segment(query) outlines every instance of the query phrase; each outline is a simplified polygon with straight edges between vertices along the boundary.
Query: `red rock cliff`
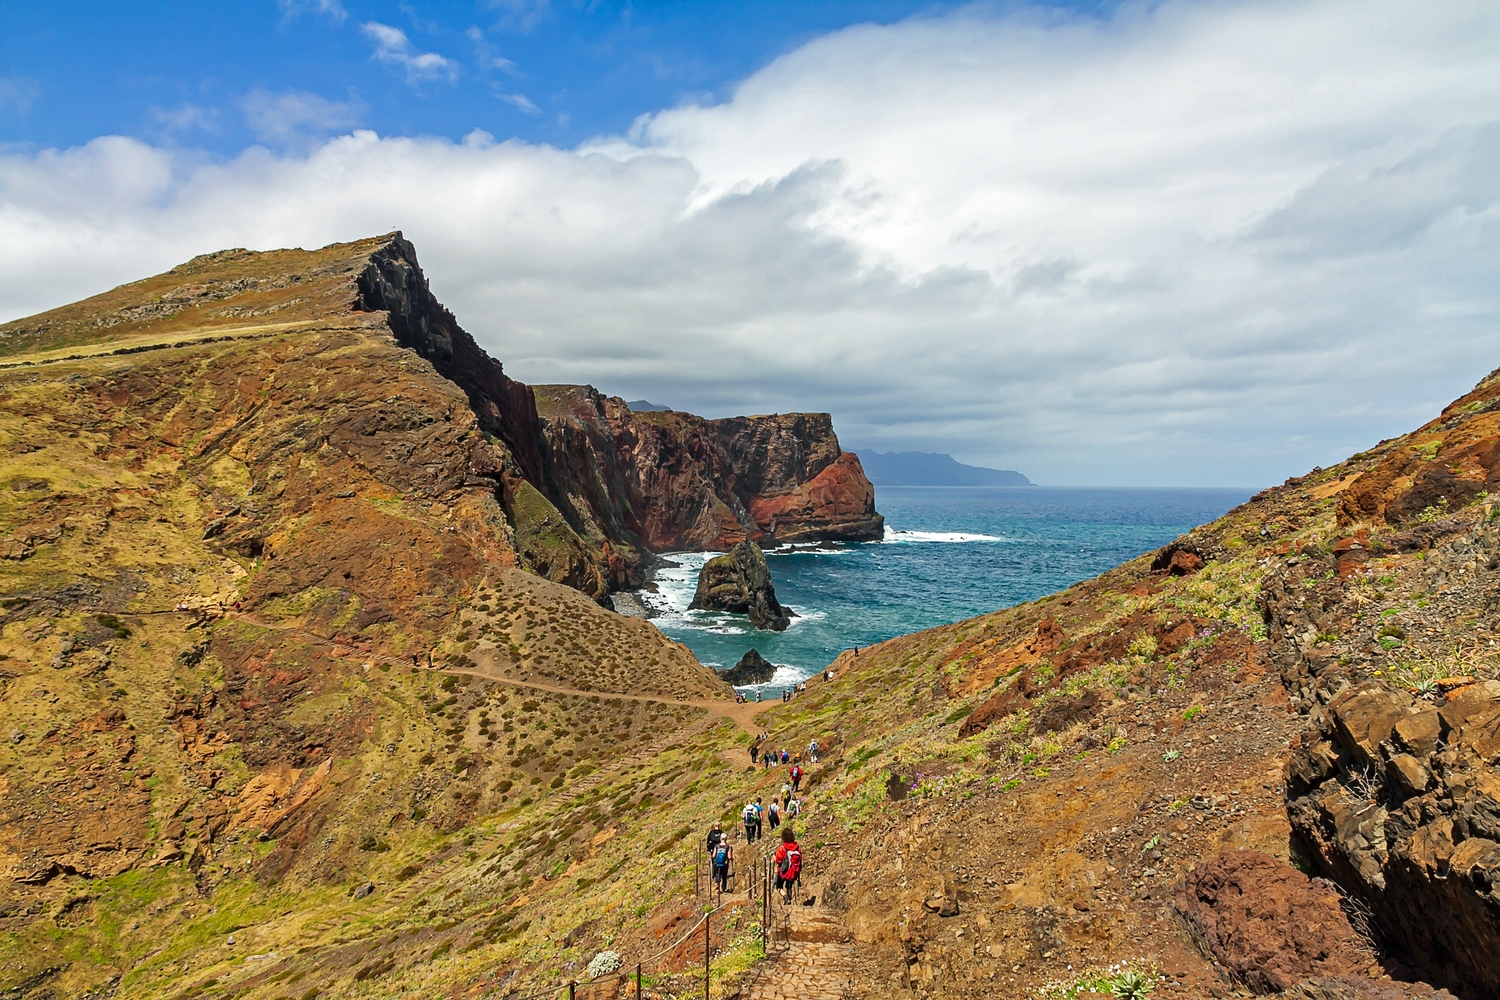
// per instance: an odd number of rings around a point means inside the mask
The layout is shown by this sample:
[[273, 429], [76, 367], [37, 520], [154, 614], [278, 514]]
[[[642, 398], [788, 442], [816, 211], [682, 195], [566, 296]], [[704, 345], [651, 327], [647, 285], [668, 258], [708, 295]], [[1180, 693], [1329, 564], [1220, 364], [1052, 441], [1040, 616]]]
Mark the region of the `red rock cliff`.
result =
[[462, 388], [483, 430], [506, 446], [501, 499], [514, 526], [521, 556], [542, 574], [596, 596], [641, 582], [640, 563], [648, 552], [688, 549], [727, 549], [747, 538], [765, 542], [880, 539], [884, 520], [875, 510], [873, 489], [855, 455], [841, 451], [828, 413], [805, 413], [709, 419], [681, 412], [632, 413], [620, 398], [606, 397], [589, 386], [529, 386], [511, 379], [431, 294], [411, 243], [395, 233], [374, 250], [357, 279], [356, 311], [383, 312], [397, 341], [432, 363], [439, 373]]
[[883, 517], [874, 510], [874, 492], [855, 455], [841, 451], [828, 414], [790, 414], [712, 419], [675, 411], [634, 413], [618, 398], [605, 396], [591, 387], [541, 386], [536, 388], [549, 476], [558, 493], [565, 496], [570, 520], [602, 535], [620, 537], [647, 550], [726, 549], [747, 538], [766, 543], [817, 540], [875, 540], [883, 535]]

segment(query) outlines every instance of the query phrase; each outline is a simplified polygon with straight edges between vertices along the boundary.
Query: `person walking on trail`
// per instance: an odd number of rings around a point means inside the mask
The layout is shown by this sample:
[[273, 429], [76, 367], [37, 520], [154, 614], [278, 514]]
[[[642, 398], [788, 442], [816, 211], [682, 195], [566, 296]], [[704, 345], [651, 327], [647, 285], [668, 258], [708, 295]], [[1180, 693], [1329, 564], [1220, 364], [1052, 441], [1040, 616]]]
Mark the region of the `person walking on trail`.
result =
[[789, 763], [789, 752], [785, 749], [780, 750], [780, 761], [783, 765]]
[[791, 783], [791, 791], [795, 793], [800, 790], [800, 782], [803, 776], [802, 768], [798, 765], [794, 764], [790, 771]]
[[813, 763], [818, 763], [818, 743], [816, 739], [812, 739], [808, 746], [808, 760]]
[[753, 843], [758, 837], [760, 820], [759, 813], [755, 803], [747, 803], [743, 811], [742, 816], [746, 834], [747, 843]]
[[712, 874], [713, 884], [719, 893], [729, 892], [728, 885], [732, 860], [732, 849], [726, 835], [721, 833], [710, 855], [712, 866]]
[[790, 785], [782, 784], [780, 792], [781, 804], [783, 813], [792, 795], [792, 789]]
[[752, 766], [756, 763], [758, 756], [758, 741], [752, 741], [748, 749], [751, 765]]
[[715, 821], [706, 838], [706, 848], [709, 855], [711, 855], [717, 845], [725, 836], [722, 830], [720, 822]]
[[796, 798], [792, 798], [787, 804], [785, 811], [785, 819], [789, 822], [800, 815], [801, 807], [800, 800]]
[[785, 904], [791, 904], [794, 886], [799, 882], [802, 863], [801, 851], [792, 827], [789, 823], [781, 832], [781, 844], [774, 855], [775, 875], [775, 887], [784, 893]]
[[773, 831], [777, 829], [781, 821], [781, 815], [780, 808], [775, 799], [772, 799], [767, 809], [768, 823], [768, 828]]
[[767, 749], [763, 755], [763, 761], [765, 770], [769, 771], [774, 760], [773, 754], [771, 750]]

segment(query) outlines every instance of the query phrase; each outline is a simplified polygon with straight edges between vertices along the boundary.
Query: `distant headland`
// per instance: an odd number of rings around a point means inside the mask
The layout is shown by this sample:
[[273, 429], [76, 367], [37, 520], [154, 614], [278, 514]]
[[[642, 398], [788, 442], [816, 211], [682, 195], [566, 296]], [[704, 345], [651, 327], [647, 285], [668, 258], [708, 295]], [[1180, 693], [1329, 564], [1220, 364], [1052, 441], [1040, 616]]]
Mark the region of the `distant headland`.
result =
[[1034, 485], [1020, 472], [971, 466], [958, 462], [947, 454], [918, 452], [885, 453], [860, 450], [858, 455], [868, 478], [874, 486], [1025, 486]]

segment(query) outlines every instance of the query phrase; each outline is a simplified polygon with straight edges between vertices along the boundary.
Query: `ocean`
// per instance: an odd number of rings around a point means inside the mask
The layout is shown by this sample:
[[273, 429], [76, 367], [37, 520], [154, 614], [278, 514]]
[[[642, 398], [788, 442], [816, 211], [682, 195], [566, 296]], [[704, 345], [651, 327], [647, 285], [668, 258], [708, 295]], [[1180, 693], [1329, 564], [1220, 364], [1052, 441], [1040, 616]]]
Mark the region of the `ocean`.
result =
[[753, 629], [744, 616], [688, 610], [701, 566], [716, 553], [675, 553], [652, 576], [658, 591], [639, 594], [656, 615], [651, 621], [667, 635], [687, 645], [705, 665], [727, 670], [753, 647], [779, 668], [763, 694], [779, 696], [779, 689], [819, 672], [843, 650], [993, 611], [1053, 593], [1164, 544], [1197, 525], [1214, 519], [1250, 497], [1251, 489], [1196, 489], [1009, 487], [984, 488], [879, 487], [875, 506], [887, 517], [884, 541], [766, 552], [778, 600], [798, 615], [784, 634]]

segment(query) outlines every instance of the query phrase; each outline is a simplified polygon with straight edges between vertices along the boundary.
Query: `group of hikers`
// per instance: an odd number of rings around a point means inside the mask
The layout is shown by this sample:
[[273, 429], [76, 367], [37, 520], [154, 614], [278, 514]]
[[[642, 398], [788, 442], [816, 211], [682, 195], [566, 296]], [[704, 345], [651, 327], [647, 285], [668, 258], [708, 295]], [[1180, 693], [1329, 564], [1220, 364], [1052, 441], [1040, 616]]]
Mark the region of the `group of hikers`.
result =
[[[780, 837], [781, 841], [773, 857], [776, 890], [782, 892], [786, 902], [791, 903], [793, 891], [800, 878], [802, 863], [801, 849], [792, 826], [788, 824], [781, 829]], [[723, 831], [720, 823], [715, 822], [707, 837], [707, 850], [710, 863], [711, 883], [716, 892], [728, 893], [733, 861], [733, 853], [728, 834]]]
[[[788, 766], [786, 782], [781, 785], [779, 793], [766, 802], [764, 797], [758, 797], [744, 806], [741, 813], [746, 846], [753, 844], [764, 836], [779, 829], [781, 842], [774, 855], [776, 888], [784, 893], [789, 902], [800, 875], [802, 863], [801, 850], [790, 822], [804, 811], [799, 795], [804, 775], [802, 754], [793, 755], [787, 750], [760, 749], [769, 734], [762, 732], [750, 743], [749, 752], [752, 765], [763, 760], [768, 770], [777, 761]], [[728, 892], [733, 862], [733, 849], [730, 837], [722, 828], [721, 823], [715, 822], [707, 836], [706, 849], [710, 867], [711, 885], [719, 893]], [[809, 763], [818, 761], [818, 740], [812, 739], [806, 752]]]
[[[779, 763], [783, 765], [791, 764], [796, 772], [795, 778], [800, 782], [801, 772], [800, 765], [803, 759], [803, 754], [793, 754], [786, 749], [774, 750], [768, 747], [762, 751], [760, 744], [768, 738], [764, 732], [755, 737], [748, 748], [752, 768], [757, 762], [762, 763], [767, 772], [775, 764]], [[818, 760], [818, 741], [814, 739], [809, 742], [806, 752], [808, 761], [815, 764]]]
[[[806, 683], [802, 682], [789, 688], [783, 688], [781, 700], [785, 703], [790, 701], [794, 694], [806, 692]], [[737, 704], [749, 703], [751, 698], [743, 692], [735, 691], [735, 700]], [[754, 702], [759, 704], [763, 699], [763, 691], [761, 687], [755, 687]]]
[[[796, 833], [789, 824], [781, 828], [781, 842], [771, 859], [775, 869], [775, 888], [789, 904], [792, 899], [792, 890], [802, 875], [802, 846], [796, 842]], [[709, 877], [714, 892], [729, 892], [729, 878], [735, 863], [735, 851], [729, 843], [729, 835], [714, 822], [714, 829], [708, 832], [708, 863]]]

